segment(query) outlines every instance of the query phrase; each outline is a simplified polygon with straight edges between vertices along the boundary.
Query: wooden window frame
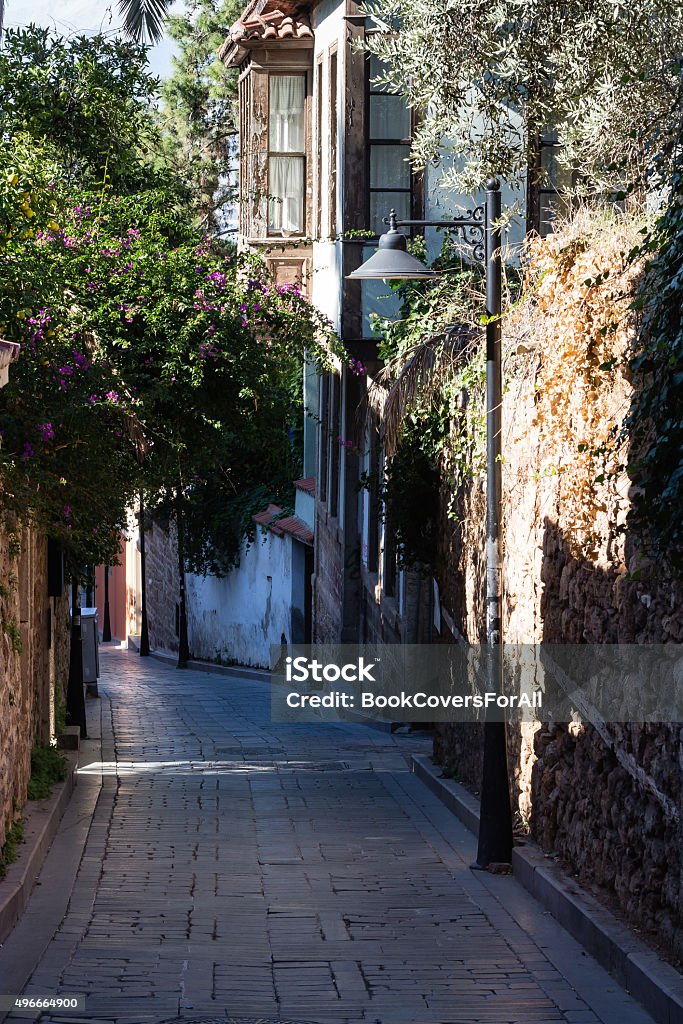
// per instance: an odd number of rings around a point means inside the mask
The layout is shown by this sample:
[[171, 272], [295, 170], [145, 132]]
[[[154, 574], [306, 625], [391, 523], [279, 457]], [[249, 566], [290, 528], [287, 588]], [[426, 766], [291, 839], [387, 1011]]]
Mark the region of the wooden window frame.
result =
[[320, 502], [326, 502], [328, 490], [328, 449], [330, 382], [330, 374], [324, 371], [320, 376], [319, 408], [318, 471], [318, 498]]
[[328, 50], [328, 109], [330, 145], [329, 144], [327, 234], [329, 238], [335, 239], [338, 232], [337, 190], [338, 170], [337, 166], [338, 154], [338, 47], [336, 43]]
[[[310, 151], [311, 145], [310, 132], [311, 72], [304, 68], [284, 68], [272, 67], [266, 71], [267, 83], [266, 89], [267, 103], [266, 121], [267, 143], [266, 155], [267, 167], [267, 199], [265, 215], [266, 219], [266, 238], [282, 241], [301, 240], [307, 236], [310, 219], [309, 199]], [[270, 84], [273, 77], [298, 77], [304, 79], [304, 151], [286, 152], [271, 150], [270, 145]], [[281, 233], [271, 233], [270, 220], [270, 162], [272, 157], [301, 157], [303, 161], [302, 228], [300, 233], [285, 235]]]
[[[371, 195], [392, 192], [407, 194], [410, 213], [414, 215], [415, 199], [415, 186], [413, 170], [409, 167], [409, 188], [392, 188], [392, 189], [373, 187], [371, 183], [371, 155], [373, 147], [384, 146], [407, 146], [409, 155], [411, 138], [396, 138], [374, 139], [370, 133], [372, 96], [401, 95], [397, 93], [392, 93], [380, 88], [374, 88], [371, 81], [371, 61], [368, 55], [366, 67], [367, 151], [367, 165], [366, 169], [368, 188], [368, 219], [372, 213]], [[408, 114], [409, 131], [412, 132], [414, 125], [413, 116], [409, 107]], [[411, 227], [407, 233], [412, 235], [415, 230]], [[385, 216], [390, 212], [387, 208]], [[381, 233], [386, 229], [382, 228]]]
[[316, 210], [315, 225], [316, 237], [320, 240], [323, 235], [323, 149], [322, 144], [323, 106], [323, 56], [321, 53], [315, 63], [315, 91], [316, 131]]

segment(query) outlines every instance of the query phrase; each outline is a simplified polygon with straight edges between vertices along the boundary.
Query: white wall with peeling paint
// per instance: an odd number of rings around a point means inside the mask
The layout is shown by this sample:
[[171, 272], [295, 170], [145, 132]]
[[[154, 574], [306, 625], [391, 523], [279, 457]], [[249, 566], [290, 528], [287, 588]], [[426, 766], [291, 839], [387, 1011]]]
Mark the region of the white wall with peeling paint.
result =
[[302, 599], [303, 595], [297, 576], [298, 544], [289, 537], [281, 537], [259, 530], [253, 543], [243, 547], [239, 566], [225, 578], [187, 574], [187, 585], [189, 646], [193, 657], [228, 664], [237, 664], [255, 667], [270, 667], [270, 644], [280, 644], [283, 636], [288, 643], [292, 642], [292, 628], [297, 629], [297, 618], [303, 615]]

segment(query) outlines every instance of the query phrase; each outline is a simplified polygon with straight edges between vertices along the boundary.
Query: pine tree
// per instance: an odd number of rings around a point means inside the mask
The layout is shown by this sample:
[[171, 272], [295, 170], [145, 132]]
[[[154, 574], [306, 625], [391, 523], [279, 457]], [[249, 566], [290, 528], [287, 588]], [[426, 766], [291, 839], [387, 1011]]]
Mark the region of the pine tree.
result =
[[178, 44], [179, 55], [173, 58], [173, 74], [162, 86], [162, 115], [167, 161], [187, 183], [194, 197], [193, 203], [199, 225], [208, 232], [225, 231], [230, 220], [230, 206], [235, 197], [234, 174], [237, 151], [237, 75], [235, 69], [227, 69], [217, 56], [217, 51], [243, 7], [241, 0], [188, 0], [184, 14], [170, 17], [167, 24], [168, 35]]

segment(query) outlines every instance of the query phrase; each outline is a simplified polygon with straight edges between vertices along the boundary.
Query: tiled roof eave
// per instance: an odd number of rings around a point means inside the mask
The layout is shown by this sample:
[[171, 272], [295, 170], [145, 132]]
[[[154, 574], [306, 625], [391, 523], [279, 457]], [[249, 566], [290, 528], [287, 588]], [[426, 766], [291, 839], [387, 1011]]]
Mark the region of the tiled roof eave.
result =
[[316, 479], [314, 475], [309, 477], [300, 479], [294, 481], [294, 488], [310, 495], [315, 495]]
[[237, 67], [243, 63], [252, 50], [274, 47], [283, 47], [297, 49], [312, 49], [314, 45], [313, 37], [298, 38], [293, 36], [282, 39], [263, 39], [259, 38], [245, 39], [234, 42], [229, 38], [218, 50], [218, 56], [227, 67]]
[[313, 546], [314, 535], [313, 531], [298, 517], [293, 515], [288, 517], [278, 520], [271, 525], [270, 529], [275, 533], [281, 535], [289, 535], [294, 539], [310, 546]]
[[277, 506], [271, 504], [263, 511], [252, 516], [252, 520], [259, 525], [266, 528], [277, 537], [289, 536], [309, 546], [313, 546], [314, 534], [305, 522], [295, 515], [283, 516], [283, 510]]
[[250, 50], [275, 45], [291, 44], [296, 48], [307, 49], [313, 47], [313, 32], [309, 17], [311, 5], [298, 3], [291, 0], [252, 0], [240, 17], [232, 26], [228, 37], [217, 52], [221, 60], [231, 66], [237, 66], [244, 61]]

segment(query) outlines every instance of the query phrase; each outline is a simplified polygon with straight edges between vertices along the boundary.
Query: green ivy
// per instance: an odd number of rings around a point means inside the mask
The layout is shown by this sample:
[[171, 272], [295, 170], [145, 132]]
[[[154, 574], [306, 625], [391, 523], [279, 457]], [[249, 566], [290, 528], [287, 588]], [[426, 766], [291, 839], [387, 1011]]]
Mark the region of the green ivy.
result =
[[631, 406], [625, 421], [625, 435], [630, 447], [628, 470], [634, 485], [629, 523], [641, 540], [644, 553], [662, 567], [667, 574], [683, 575], [683, 395], [683, 328], [681, 318], [683, 303], [683, 165], [679, 165], [673, 177], [671, 193], [666, 207], [642, 245], [630, 254], [633, 259], [648, 259], [648, 263], [634, 304], [642, 323], [629, 364], [633, 387]]
[[61, 687], [57, 680], [55, 680], [54, 689], [54, 731], [56, 736], [59, 737], [66, 727], [66, 720], [67, 714], [66, 701]]
[[17, 860], [18, 854], [18, 847], [23, 841], [24, 837], [25, 825], [23, 819], [20, 819], [15, 822], [7, 833], [5, 843], [0, 849], [0, 878], [5, 877], [8, 867]]
[[434, 429], [444, 425], [433, 415], [412, 414], [404, 425], [397, 450], [389, 464], [381, 494], [384, 519], [394, 535], [397, 547], [399, 565], [408, 568], [422, 568], [426, 571], [435, 564], [439, 524], [439, 498], [441, 481], [437, 457], [437, 447], [434, 443]]
[[[485, 349], [480, 315], [484, 304], [482, 268], [464, 262], [457, 239], [445, 234], [441, 252], [432, 265], [442, 275], [434, 281], [393, 284], [402, 301], [397, 320], [375, 317], [373, 326], [379, 337], [378, 352], [389, 365], [393, 381], [412, 372], [411, 360], [419, 346], [431, 344], [434, 349], [434, 370], [421, 383], [409, 408], [401, 409], [401, 422], [396, 449], [389, 462], [380, 492], [386, 521], [395, 535], [401, 565], [428, 569], [435, 565], [441, 488], [447, 486], [451, 495], [448, 513], [455, 517], [454, 504], [458, 487], [485, 471], [485, 412], [483, 399], [485, 379]], [[472, 341], [457, 354], [449, 349], [448, 330], [451, 326], [470, 328]], [[426, 260], [425, 240], [417, 236], [408, 246], [415, 257]]]

